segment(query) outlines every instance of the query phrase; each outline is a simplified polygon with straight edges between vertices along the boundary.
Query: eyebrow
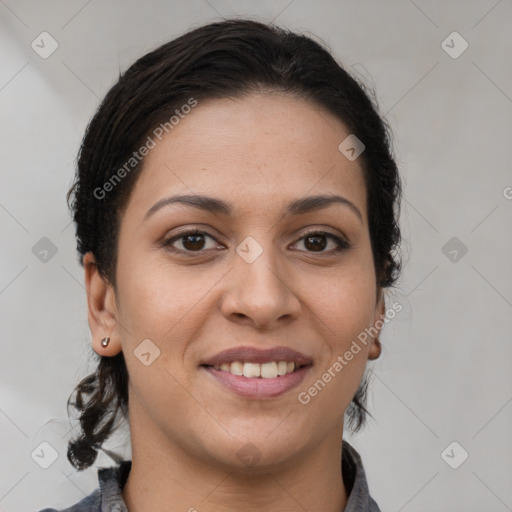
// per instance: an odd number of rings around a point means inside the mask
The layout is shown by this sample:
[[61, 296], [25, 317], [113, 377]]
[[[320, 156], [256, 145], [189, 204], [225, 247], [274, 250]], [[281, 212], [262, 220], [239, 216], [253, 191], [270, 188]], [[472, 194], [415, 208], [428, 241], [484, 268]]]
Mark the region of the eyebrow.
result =
[[[193, 195], [177, 195], [161, 199], [150, 208], [146, 213], [144, 219], [145, 220], [167, 205], [174, 204], [182, 204], [193, 207], [197, 209], [215, 214], [222, 214], [228, 216], [233, 214], [233, 207], [227, 203], [219, 199], [207, 196]], [[363, 224], [363, 217], [359, 209], [350, 200], [338, 195], [325, 195], [321, 194], [303, 198], [290, 202], [287, 207], [286, 213], [292, 215], [299, 215], [327, 208], [333, 204], [340, 204], [345, 206], [355, 213]]]

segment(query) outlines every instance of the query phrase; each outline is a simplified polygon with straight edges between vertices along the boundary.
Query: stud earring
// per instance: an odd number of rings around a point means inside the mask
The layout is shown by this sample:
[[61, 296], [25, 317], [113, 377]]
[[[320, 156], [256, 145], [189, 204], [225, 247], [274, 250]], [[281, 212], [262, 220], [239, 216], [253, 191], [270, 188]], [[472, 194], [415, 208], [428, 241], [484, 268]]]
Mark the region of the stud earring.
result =
[[107, 347], [107, 345], [108, 345], [110, 341], [110, 337], [106, 337], [102, 339], [101, 343], [102, 347]]

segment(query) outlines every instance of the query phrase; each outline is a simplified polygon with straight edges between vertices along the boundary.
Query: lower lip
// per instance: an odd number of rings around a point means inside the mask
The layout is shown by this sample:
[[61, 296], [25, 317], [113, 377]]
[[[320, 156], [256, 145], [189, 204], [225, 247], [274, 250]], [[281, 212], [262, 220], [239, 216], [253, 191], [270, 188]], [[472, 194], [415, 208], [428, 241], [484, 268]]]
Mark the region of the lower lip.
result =
[[274, 378], [249, 378], [242, 376], [238, 376], [226, 371], [217, 370], [212, 367], [203, 366], [201, 367], [211, 375], [219, 382], [234, 393], [247, 398], [258, 399], [276, 397], [297, 386], [302, 382], [311, 369], [312, 365], [306, 365], [291, 373]]

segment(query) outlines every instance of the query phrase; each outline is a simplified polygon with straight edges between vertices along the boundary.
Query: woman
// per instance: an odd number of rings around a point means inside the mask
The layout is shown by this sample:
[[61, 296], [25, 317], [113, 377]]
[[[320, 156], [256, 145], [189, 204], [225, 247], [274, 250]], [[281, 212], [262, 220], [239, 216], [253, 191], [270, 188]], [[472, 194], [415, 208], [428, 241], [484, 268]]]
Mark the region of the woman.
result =
[[380, 356], [379, 334], [387, 316], [384, 290], [395, 283], [401, 266], [395, 254], [401, 237], [398, 223], [401, 189], [399, 174], [391, 154], [388, 130], [364, 90], [319, 44], [304, 36], [250, 20], [233, 19], [197, 28], [143, 56], [128, 69], [106, 96], [87, 129], [79, 155], [76, 180], [68, 195], [74, 216], [80, 261], [84, 268], [93, 349], [99, 356], [98, 370], [80, 382], [73, 405], [80, 411], [81, 436], [69, 444], [68, 459], [79, 471], [89, 467], [121, 418], [129, 419], [132, 459], [115, 466], [98, 470], [100, 487], [67, 511], [211, 511], [236, 510], [354, 512], [380, 510], [370, 495], [359, 453], [342, 438], [346, 415], [354, 432], [365, 424], [366, 362]]

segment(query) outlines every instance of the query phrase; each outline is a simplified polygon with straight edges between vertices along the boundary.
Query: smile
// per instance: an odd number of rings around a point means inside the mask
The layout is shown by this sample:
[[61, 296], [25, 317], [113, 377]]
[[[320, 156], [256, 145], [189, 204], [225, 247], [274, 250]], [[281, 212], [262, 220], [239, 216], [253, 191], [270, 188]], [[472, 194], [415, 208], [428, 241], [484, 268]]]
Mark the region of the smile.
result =
[[234, 375], [243, 376], [249, 378], [264, 378], [266, 379], [279, 377], [293, 372], [300, 368], [300, 365], [297, 365], [293, 362], [279, 361], [280, 362], [273, 361], [260, 364], [257, 363], [235, 361], [230, 363], [224, 363], [220, 365], [211, 366], [216, 370], [228, 372]]
[[[241, 397], [252, 399], [263, 399], [276, 397], [300, 385], [311, 369], [312, 364], [295, 367], [295, 363], [288, 363], [282, 362], [270, 362], [262, 364], [234, 362], [230, 364], [224, 363], [226, 370], [219, 367], [204, 365], [200, 367], [215, 383], [220, 385], [227, 390]], [[278, 366], [282, 371], [286, 363], [286, 373], [278, 374]], [[233, 373], [233, 367], [239, 373]]]

